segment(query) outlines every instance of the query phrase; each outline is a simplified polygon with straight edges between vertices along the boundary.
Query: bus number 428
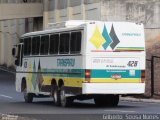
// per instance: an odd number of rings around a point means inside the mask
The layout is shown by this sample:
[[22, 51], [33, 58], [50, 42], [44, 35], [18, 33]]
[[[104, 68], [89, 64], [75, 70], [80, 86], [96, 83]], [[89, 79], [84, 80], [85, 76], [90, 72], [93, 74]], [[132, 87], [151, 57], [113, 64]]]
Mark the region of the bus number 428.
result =
[[138, 61], [129, 61], [127, 65], [130, 67], [137, 67], [138, 63]]

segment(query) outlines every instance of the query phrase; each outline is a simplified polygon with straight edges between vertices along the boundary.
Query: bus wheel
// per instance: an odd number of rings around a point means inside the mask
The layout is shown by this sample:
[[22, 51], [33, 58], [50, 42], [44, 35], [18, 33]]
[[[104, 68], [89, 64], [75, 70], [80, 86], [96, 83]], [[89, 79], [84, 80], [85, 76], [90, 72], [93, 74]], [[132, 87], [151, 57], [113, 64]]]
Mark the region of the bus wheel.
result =
[[33, 94], [32, 93], [28, 93], [24, 92], [24, 99], [26, 103], [32, 103], [33, 101]]
[[70, 97], [66, 97], [64, 86], [62, 86], [61, 89], [60, 94], [61, 106], [64, 107], [69, 107], [73, 101], [74, 100]]
[[61, 101], [60, 100], [60, 91], [59, 91], [57, 86], [55, 86], [53, 93], [53, 99], [56, 106], [60, 106]]
[[111, 98], [112, 103], [111, 101], [112, 106], [116, 107], [117, 105], [118, 107], [119, 99], [119, 95], [113, 95]]
[[55, 102], [55, 98], [54, 96], [55, 92], [54, 94], [55, 90], [56, 88], [57, 90], [57, 86], [55, 84], [51, 84], [51, 96], [53, 99], [54, 104]]

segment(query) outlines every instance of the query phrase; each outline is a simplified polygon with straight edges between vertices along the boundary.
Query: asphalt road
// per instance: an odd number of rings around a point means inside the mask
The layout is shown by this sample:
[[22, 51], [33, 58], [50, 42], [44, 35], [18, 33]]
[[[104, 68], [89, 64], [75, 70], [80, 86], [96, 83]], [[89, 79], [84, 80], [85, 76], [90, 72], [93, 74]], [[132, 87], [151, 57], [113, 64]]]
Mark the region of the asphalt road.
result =
[[[34, 102], [30, 104], [24, 103], [23, 97], [23, 93], [17, 93], [15, 90], [14, 81], [15, 77], [13, 74], [9, 74], [5, 72], [0, 71], [0, 113], [5, 114], [17, 115], [22, 116], [34, 118], [42, 120], [72, 120], [101, 120], [105, 119], [109, 120], [110, 119], [108, 115], [114, 114], [119, 115], [125, 115], [132, 114], [130, 115], [141, 114], [160, 114], [160, 104], [158, 103], [152, 103], [132, 102], [123, 102], [121, 100], [118, 107], [96, 107], [93, 102], [93, 100], [83, 101], [84, 102], [79, 101], [75, 101], [73, 105], [71, 107], [67, 108], [57, 107], [52, 103], [52, 99], [50, 98], [38, 98], [34, 99]], [[120, 116], [115, 116], [118, 117]], [[140, 116], [135, 116], [138, 117]], [[129, 119], [131, 118], [126, 118]]]

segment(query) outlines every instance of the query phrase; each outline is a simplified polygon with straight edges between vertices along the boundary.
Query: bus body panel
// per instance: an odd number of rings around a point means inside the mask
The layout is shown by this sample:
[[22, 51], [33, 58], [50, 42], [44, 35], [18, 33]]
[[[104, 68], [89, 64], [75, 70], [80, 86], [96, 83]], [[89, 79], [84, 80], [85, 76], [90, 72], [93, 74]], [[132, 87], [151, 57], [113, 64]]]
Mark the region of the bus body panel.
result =
[[83, 83], [83, 89], [82, 93], [85, 94], [121, 94], [119, 95], [128, 94], [143, 94], [145, 91], [145, 84], [143, 83], [124, 83], [126, 84], [122, 83], [119, 84], [115, 83], [97, 83], [99, 84], [95, 83]]
[[83, 83], [83, 94], [106, 94], [140, 94], [145, 92], [145, 83], [143, 83], [142, 73], [145, 69], [145, 48], [144, 33], [144, 29], [142, 23], [141, 25], [133, 23], [125, 22], [98, 22], [96, 23], [88, 24], [87, 29], [87, 36], [86, 61], [86, 69], [91, 71], [90, 72], [90, 78], [89, 83]]
[[[22, 71], [17, 71], [18, 76], [20, 76], [16, 79], [22, 79], [23, 77], [26, 78], [28, 87], [27, 86], [27, 91], [35, 93], [42, 92], [45, 87], [51, 85], [51, 81], [56, 78], [57, 84], [60, 79], [64, 80], [64, 85], [70, 87], [78, 87], [78, 88], [82, 87], [82, 83], [84, 80], [84, 71], [82, 67], [83, 62], [81, 56], [63, 56], [55, 57], [51, 56], [49, 57], [26, 57], [23, 59], [23, 73], [21, 73]], [[19, 82], [21, 80], [17, 80], [17, 84], [16, 86], [18, 91], [20, 91], [20, 87]], [[51, 91], [46, 91], [49, 92]]]
[[96, 22], [93, 24], [88, 24], [87, 27], [87, 47], [86, 52], [90, 54], [95, 53], [93, 52], [98, 52], [103, 54], [103, 52], [135, 52], [143, 51], [143, 53], [145, 49], [144, 32], [144, 28], [143, 24], [138, 24], [127, 22]]

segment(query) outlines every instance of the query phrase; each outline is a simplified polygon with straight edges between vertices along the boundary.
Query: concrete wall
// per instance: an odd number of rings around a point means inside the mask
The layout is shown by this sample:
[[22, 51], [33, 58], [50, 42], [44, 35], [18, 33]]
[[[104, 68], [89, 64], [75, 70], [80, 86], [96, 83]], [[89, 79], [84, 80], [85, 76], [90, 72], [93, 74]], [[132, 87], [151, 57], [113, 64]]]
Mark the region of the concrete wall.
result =
[[[44, 22], [46, 28], [47, 26], [47, 24], [50, 23], [59, 22], [69, 20], [99, 20], [101, 17], [101, 5], [100, 7], [101, 3], [100, 0], [48, 0], [48, 3], [46, 0], [44, 4], [45, 8], [48, 6], [48, 9], [45, 9], [45, 11], [44, 20], [47, 22]], [[49, 5], [46, 5], [47, 4]]]
[[101, 20], [108, 21], [126, 21], [126, 3], [124, 1], [126, 0], [102, 0], [101, 3]]
[[17, 18], [23, 18], [36, 17], [43, 16], [43, 5], [40, 3], [31, 3], [25, 4], [27, 3], [19, 4], [13, 4], [15, 3], [11, 4], [7, 3], [5, 4], [0, 4], [0, 20], [10, 19]]
[[160, 1], [158, 0], [102, 0], [101, 3], [101, 14], [102, 14], [101, 18], [102, 20], [111, 21], [127, 21], [143, 23], [145, 26], [145, 28], [160, 28]]
[[100, 7], [101, 8], [100, 4], [101, 6], [100, 2], [96, 2], [94, 3], [89, 3], [85, 5], [85, 17], [86, 15], [85, 19], [88, 20], [100, 20], [101, 18], [101, 13], [100, 9], [101, 11]]
[[158, 0], [47, 0], [48, 2], [49, 3], [45, 2], [44, 4], [48, 4], [48, 9], [44, 12], [48, 12], [48, 22], [58, 22], [71, 19], [78, 19], [95, 20], [114, 21], [123, 21], [140, 22], [144, 24], [146, 29], [147, 28], [159, 28], [160, 26], [160, 14], [160, 1]]
[[[9, 67], [10, 66], [12, 66], [14, 62], [14, 59], [11, 54], [12, 49], [13, 45], [14, 45], [19, 42], [19, 37], [23, 34], [25, 33], [25, 19], [11, 19], [13, 20], [8, 20], [0, 21], [1, 27], [0, 34], [1, 32], [0, 41], [1, 42], [0, 47], [1, 50], [0, 55], [1, 56], [0, 63], [1, 65], [5, 65], [4, 64]], [[29, 25], [28, 28], [29, 26], [29, 31], [33, 31], [33, 21], [34, 20], [30, 21]]]
[[19, 42], [19, 39], [21, 35], [27, 32], [37, 31], [38, 30], [42, 30], [43, 23], [42, 19], [43, 13], [43, 5], [41, 1], [42, 0], [28, 0], [27, 4], [22, 1], [24, 0], [0, 0], [0, 65], [4, 65], [8, 67], [14, 66], [14, 59], [11, 54], [12, 52], [13, 45], [14, 45]]

